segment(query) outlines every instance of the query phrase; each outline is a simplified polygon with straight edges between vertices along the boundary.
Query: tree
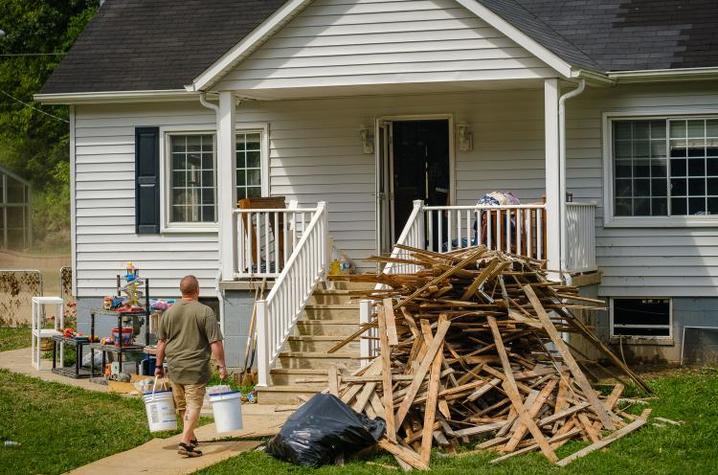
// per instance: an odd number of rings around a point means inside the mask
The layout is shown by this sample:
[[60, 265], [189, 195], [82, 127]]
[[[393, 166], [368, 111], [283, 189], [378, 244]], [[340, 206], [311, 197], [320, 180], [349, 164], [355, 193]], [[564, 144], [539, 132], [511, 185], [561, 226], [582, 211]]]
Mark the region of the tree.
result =
[[96, 11], [98, 4], [97, 0], [0, 0], [0, 27], [6, 34], [0, 41], [0, 163], [33, 183], [33, 235], [41, 246], [60, 246], [69, 242], [69, 141], [66, 106], [44, 106], [33, 101], [32, 96], [36, 93], [62, 58], [61, 54], [67, 51]]

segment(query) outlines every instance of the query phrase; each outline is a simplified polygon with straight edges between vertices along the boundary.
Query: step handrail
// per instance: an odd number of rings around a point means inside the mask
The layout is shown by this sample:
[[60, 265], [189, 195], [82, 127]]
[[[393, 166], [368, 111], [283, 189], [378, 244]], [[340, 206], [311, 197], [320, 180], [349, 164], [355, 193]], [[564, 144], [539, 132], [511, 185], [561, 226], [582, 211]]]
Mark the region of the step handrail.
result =
[[258, 381], [257, 386], [264, 387], [268, 386], [271, 368], [295, 326], [317, 286], [326, 276], [329, 260], [329, 247], [327, 207], [325, 202], [319, 202], [310, 222], [266, 299], [257, 301], [257, 359]]

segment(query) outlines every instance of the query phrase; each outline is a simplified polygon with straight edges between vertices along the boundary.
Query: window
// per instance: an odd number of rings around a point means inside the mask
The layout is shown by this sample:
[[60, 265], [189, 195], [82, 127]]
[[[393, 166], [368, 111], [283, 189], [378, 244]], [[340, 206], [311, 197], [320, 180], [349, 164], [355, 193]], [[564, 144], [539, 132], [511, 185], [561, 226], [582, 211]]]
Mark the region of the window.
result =
[[262, 194], [262, 150], [261, 141], [262, 133], [258, 131], [237, 131], [236, 136], [236, 195], [237, 200], [245, 198], [260, 197]]
[[612, 121], [612, 145], [613, 205], [614, 215], [618, 217], [661, 216], [696, 216], [718, 214], [718, 118], [671, 118], [637, 120], [616, 119]]
[[666, 298], [612, 298], [611, 303], [611, 337], [618, 337], [625, 336], [632, 337], [671, 337], [671, 300]]
[[168, 183], [169, 193], [169, 223], [216, 223], [216, 198], [215, 147], [213, 134], [170, 134], [169, 139], [170, 159]]

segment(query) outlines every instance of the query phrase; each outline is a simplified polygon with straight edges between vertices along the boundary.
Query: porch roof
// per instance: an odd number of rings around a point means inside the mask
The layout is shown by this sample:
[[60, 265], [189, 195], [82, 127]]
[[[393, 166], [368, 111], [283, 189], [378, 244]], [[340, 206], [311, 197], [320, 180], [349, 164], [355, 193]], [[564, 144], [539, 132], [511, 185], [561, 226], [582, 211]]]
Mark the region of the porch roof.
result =
[[[162, 0], [128, 0], [106, 2], [44, 86], [40, 96], [78, 93], [158, 91], [180, 90], [238, 44], [250, 36], [279, 10], [298, 1], [272, 0], [188, 0], [181, 2]], [[647, 0], [605, 0], [601, 2], [581, 0], [456, 0], [471, 10], [487, 9], [501, 20], [562, 61], [575, 67], [599, 72], [718, 67], [718, 37], [712, 33], [718, 28], [718, 5], [712, 0], [665, 0], [658, 2]]]

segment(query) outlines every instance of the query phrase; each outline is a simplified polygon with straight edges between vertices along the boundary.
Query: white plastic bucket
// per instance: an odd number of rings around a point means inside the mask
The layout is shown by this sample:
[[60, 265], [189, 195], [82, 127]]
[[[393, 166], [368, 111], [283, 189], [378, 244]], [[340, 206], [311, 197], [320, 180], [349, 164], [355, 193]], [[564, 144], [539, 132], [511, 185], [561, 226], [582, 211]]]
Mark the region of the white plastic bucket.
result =
[[217, 432], [221, 433], [234, 431], [243, 429], [241, 407], [241, 393], [234, 391], [214, 394], [209, 394], [209, 399], [211, 403]]
[[169, 431], [177, 430], [177, 422], [174, 403], [171, 390], [148, 393], [144, 395], [143, 399], [145, 403], [146, 411], [150, 432]]

